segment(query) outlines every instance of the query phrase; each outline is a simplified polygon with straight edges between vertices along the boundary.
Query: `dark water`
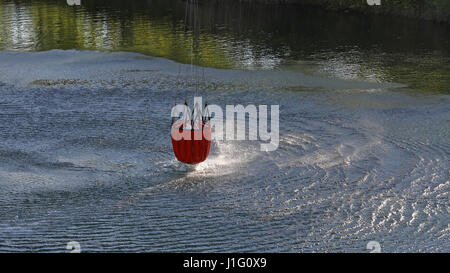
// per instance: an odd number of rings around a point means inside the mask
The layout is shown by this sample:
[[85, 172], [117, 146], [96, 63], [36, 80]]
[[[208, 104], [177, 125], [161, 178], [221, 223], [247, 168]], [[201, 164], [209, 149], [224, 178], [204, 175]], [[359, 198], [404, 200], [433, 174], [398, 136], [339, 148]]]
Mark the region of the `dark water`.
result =
[[[448, 96], [450, 79], [450, 33], [448, 27], [406, 19], [331, 13], [299, 7], [268, 6], [235, 2], [200, 5], [197, 11], [199, 31], [195, 33], [190, 15], [185, 25], [185, 1], [90, 1], [78, 7], [70, 7], [63, 1], [0, 1], [0, 178], [0, 251], [38, 251], [65, 252], [67, 242], [78, 241], [83, 251], [250, 251], [303, 252], [324, 251], [365, 252], [368, 241], [377, 240], [385, 252], [423, 251], [446, 252], [450, 251], [450, 162], [450, 105]], [[174, 160], [169, 136], [170, 110], [175, 102], [191, 101], [195, 94], [215, 104], [280, 104], [280, 146], [275, 152], [260, 152], [258, 142], [215, 141], [210, 159], [195, 167], [188, 167]], [[191, 60], [203, 68], [190, 67]]]

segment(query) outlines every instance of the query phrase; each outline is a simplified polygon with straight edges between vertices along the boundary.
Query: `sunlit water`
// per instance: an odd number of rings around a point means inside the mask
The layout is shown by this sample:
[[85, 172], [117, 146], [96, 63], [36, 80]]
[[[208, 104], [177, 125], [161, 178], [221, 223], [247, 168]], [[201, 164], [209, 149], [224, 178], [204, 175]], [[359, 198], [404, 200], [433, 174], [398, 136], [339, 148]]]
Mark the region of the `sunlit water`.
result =
[[[352, 251], [365, 252], [368, 241], [379, 241], [384, 252], [425, 251], [446, 252], [450, 250], [449, 156], [450, 150], [450, 104], [448, 99], [449, 65], [444, 45], [447, 37], [441, 36], [437, 25], [435, 41], [407, 50], [388, 49], [389, 38], [382, 40], [376, 53], [362, 47], [358, 39], [348, 41], [354, 50], [337, 51], [334, 42], [311, 39], [319, 45], [317, 49], [297, 50], [292, 37], [301, 34], [294, 29], [279, 36], [284, 47], [276, 50], [256, 36], [247, 39], [241, 34], [252, 32], [253, 27], [245, 24], [237, 25], [220, 17], [210, 25], [229, 33], [221, 40], [213, 35], [207, 40], [224, 45], [219, 52], [203, 58], [205, 67], [194, 69], [188, 63], [190, 59], [189, 37], [180, 38], [188, 49], [179, 53], [152, 54], [152, 42], [135, 51], [137, 45], [121, 48], [108, 48], [102, 43], [87, 48], [83, 43], [73, 44], [48, 36], [65, 28], [65, 22], [46, 32], [47, 38], [31, 36], [36, 32], [18, 31], [19, 36], [6, 34], [18, 27], [28, 28], [33, 8], [51, 8], [70, 13], [69, 7], [49, 1], [38, 2], [0, 1], [0, 14], [14, 9], [16, 17], [2, 16], [0, 41], [4, 50], [0, 54], [0, 251], [35, 251], [64, 252], [69, 241], [79, 241], [83, 251], [110, 251], [279, 252]], [[192, 101], [193, 96], [200, 96], [215, 104], [280, 104], [280, 146], [275, 152], [261, 152], [259, 141], [214, 141], [210, 158], [197, 166], [187, 166], [175, 161], [170, 141], [170, 109], [177, 102]], [[104, 22], [113, 24], [116, 17], [129, 23], [120, 25], [114, 31], [123, 31], [134, 26], [133, 17], [150, 29], [158, 29], [173, 21], [167, 6], [165, 20], [155, 21], [160, 15], [140, 13], [136, 10], [123, 10], [105, 5]], [[247, 58], [234, 46], [227, 47], [225, 42], [247, 44], [259, 58]], [[78, 7], [75, 14], [84, 18], [101, 16], [85, 7]], [[78, 29], [95, 28], [95, 23], [80, 20]], [[409, 22], [403, 32], [414, 31], [416, 22]], [[148, 41], [142, 31], [137, 31], [133, 37]], [[401, 62], [379, 56], [401, 55]], [[115, 32], [105, 31], [105, 41], [110, 41]], [[404, 75], [422, 69], [430, 73]], [[247, 12], [256, 6], [248, 6]]]

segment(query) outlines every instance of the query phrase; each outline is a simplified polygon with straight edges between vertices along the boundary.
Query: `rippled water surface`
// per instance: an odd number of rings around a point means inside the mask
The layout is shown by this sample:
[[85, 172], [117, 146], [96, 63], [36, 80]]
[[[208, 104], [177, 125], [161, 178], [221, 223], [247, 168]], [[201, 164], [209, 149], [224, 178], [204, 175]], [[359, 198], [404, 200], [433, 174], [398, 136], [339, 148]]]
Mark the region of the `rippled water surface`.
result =
[[[445, 26], [405, 19], [336, 14], [296, 7], [284, 7], [249, 4], [211, 4], [198, 7], [200, 32], [193, 32], [185, 15], [185, 1], [93, 1], [78, 7], [69, 7], [62, 1], [0, 1], [0, 190], [0, 251], [64, 252], [69, 241], [79, 241], [83, 251], [269, 252], [365, 252], [368, 241], [379, 241], [384, 252], [450, 252], [450, 171], [449, 32]], [[170, 141], [170, 108], [177, 102], [190, 101], [196, 95], [222, 106], [229, 104], [280, 104], [280, 146], [275, 152], [261, 152], [259, 141], [215, 141], [208, 160], [192, 168], [175, 161]], [[192, 68], [191, 61], [201, 65]]]

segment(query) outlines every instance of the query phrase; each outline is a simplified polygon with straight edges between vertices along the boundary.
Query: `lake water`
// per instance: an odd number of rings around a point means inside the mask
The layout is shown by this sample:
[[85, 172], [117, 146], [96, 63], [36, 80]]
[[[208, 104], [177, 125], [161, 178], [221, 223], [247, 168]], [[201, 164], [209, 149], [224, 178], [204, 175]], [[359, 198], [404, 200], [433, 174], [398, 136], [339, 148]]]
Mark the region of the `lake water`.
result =
[[[68, 6], [65, 1], [0, 1], [0, 251], [65, 252], [68, 241], [78, 241], [83, 252], [124, 251], [151, 252], [171, 251], [180, 252], [370, 252], [366, 248], [368, 241], [378, 241], [383, 252], [450, 252], [450, 100], [450, 30], [448, 26], [402, 18], [334, 13], [297, 6], [278, 6], [219, 1], [200, 5], [195, 9], [182, 1], [90, 1], [79, 6]], [[211, 104], [223, 106], [230, 104], [280, 105], [280, 146], [275, 152], [261, 152], [259, 141], [215, 141], [207, 161], [192, 168], [177, 162], [172, 151], [170, 136], [170, 110], [175, 103], [193, 100], [193, 96], [201, 96]]]

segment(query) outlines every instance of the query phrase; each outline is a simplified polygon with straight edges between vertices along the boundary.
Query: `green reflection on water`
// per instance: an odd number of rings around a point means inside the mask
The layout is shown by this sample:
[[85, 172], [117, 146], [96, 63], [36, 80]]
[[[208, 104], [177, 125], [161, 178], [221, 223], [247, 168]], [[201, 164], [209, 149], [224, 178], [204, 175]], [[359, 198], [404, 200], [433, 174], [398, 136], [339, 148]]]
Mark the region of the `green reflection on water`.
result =
[[[0, 50], [40, 51], [54, 49], [75, 49], [129, 51], [167, 58], [184, 63], [193, 63], [203, 66], [219, 68], [254, 69], [272, 69], [277, 68], [298, 69], [303, 72], [319, 74], [352, 80], [393, 81], [408, 84], [411, 88], [431, 92], [450, 93], [450, 32], [447, 27], [416, 20], [388, 17], [333, 13], [310, 7], [267, 5], [229, 1], [210, 0], [199, 6], [195, 17], [191, 6], [186, 17], [186, 2], [179, 0], [128, 0], [82, 0], [82, 6], [68, 6], [65, 0], [0, 0]], [[198, 21], [198, 32], [193, 31], [193, 17]]]
[[[165, 57], [184, 63], [194, 63], [199, 65], [213, 67], [230, 68], [235, 66], [218, 40], [207, 32], [195, 33], [189, 25], [185, 25], [183, 21], [172, 20], [166, 16], [155, 17], [150, 13], [153, 8], [157, 9], [161, 12], [167, 12], [168, 6], [158, 6], [154, 7], [143, 5], [134, 6], [122, 12], [119, 1], [110, 1], [114, 4], [109, 8], [103, 5], [105, 1], [97, 1], [87, 2], [92, 6], [68, 6], [65, 1], [8, 1], [0, 0], [0, 49], [41, 51], [53, 49], [74, 49], [97, 50], [131, 51], [153, 56]], [[164, 4], [160, 0], [159, 5]]]

